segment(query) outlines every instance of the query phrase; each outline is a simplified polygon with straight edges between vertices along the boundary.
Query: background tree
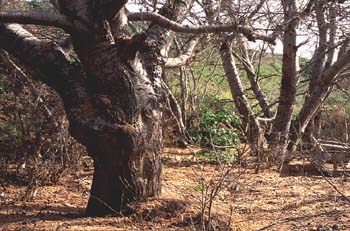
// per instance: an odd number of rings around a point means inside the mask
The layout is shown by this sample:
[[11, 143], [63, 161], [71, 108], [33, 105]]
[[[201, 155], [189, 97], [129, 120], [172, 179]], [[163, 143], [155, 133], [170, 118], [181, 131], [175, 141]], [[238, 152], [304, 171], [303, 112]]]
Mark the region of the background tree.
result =
[[[307, 1], [303, 2], [293, 1], [254, 1], [238, 2], [228, 1], [217, 3], [207, 1], [201, 5], [205, 14], [205, 19], [212, 22], [217, 20], [217, 15], [222, 15], [219, 19], [223, 22], [233, 21], [241, 25], [249, 24], [258, 27], [263, 27], [268, 30], [274, 30], [276, 35], [280, 35], [283, 49], [283, 57], [281, 61], [281, 73], [277, 73], [277, 77], [281, 78], [280, 92], [267, 100], [266, 93], [261, 87], [260, 64], [263, 58], [268, 56], [265, 49], [259, 50], [252, 48], [249, 55], [246, 47], [253, 47], [255, 45], [241, 39], [239, 34], [229, 34], [230, 40], [218, 39], [213, 41], [221, 48], [222, 63], [228, 79], [235, 107], [242, 120], [246, 121], [244, 126], [245, 135], [251, 146], [251, 151], [259, 157], [259, 151], [266, 152], [275, 159], [288, 162], [310, 121], [313, 121], [325, 100], [331, 95], [334, 83], [340, 73], [346, 70], [348, 57], [347, 36], [341, 36], [347, 29], [342, 17], [338, 18], [334, 16], [346, 11], [348, 6], [345, 2], [323, 1]], [[305, 52], [306, 44], [316, 48], [313, 57], [307, 66], [298, 53]], [[342, 47], [337, 60], [334, 59], [335, 49]], [[230, 44], [233, 37], [240, 49]], [[340, 22], [343, 26], [341, 34], [337, 26]], [[308, 85], [309, 92], [306, 96], [303, 89]], [[243, 67], [243, 73], [237, 67], [237, 63]], [[303, 61], [303, 68], [300, 68], [299, 61]], [[262, 130], [252, 134], [253, 130]], [[260, 134], [265, 133], [265, 140]], [[254, 60], [249, 57], [259, 57]], [[247, 76], [248, 81], [242, 81]], [[313, 44], [318, 40], [318, 45]], [[272, 82], [276, 77], [271, 77]], [[303, 81], [298, 81], [301, 76]], [[203, 20], [202, 16], [198, 21]]]

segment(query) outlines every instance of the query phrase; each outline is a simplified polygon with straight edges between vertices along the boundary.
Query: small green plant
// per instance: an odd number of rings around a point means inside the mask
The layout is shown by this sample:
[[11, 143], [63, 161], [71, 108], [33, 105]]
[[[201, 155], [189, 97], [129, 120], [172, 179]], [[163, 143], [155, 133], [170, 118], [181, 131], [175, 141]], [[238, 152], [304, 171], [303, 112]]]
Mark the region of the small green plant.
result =
[[204, 183], [202, 179], [198, 180], [195, 190], [198, 191], [203, 191], [204, 189]]
[[201, 152], [196, 155], [196, 159], [203, 162], [211, 164], [218, 164], [231, 165], [236, 159], [236, 154], [229, 150], [214, 151], [212, 150], [206, 150], [208, 151]]

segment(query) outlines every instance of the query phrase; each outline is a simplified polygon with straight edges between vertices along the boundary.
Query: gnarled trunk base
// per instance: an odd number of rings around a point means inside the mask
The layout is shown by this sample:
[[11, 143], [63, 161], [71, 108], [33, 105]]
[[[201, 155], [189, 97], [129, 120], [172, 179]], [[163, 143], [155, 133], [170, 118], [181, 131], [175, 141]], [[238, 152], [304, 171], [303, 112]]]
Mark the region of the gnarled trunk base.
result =
[[[104, 155], [94, 155], [94, 173], [90, 198], [85, 213], [86, 216], [122, 215], [128, 212], [130, 209], [129, 202], [140, 201], [148, 197], [158, 195], [161, 190], [161, 165], [159, 153], [155, 152], [151, 154], [147, 152], [140, 151], [138, 146], [135, 151], [135, 152], [126, 154], [124, 158], [106, 158], [104, 161], [98, 158]], [[123, 149], [120, 153], [116, 152], [115, 157], [123, 153]]]

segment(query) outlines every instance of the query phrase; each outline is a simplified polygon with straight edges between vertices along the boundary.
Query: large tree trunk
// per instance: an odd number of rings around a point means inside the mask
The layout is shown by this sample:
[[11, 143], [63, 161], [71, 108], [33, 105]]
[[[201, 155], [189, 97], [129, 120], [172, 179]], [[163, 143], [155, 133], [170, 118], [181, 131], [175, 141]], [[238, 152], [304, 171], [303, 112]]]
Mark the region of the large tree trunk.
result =
[[297, 45], [296, 41], [297, 35], [297, 28], [300, 20], [296, 18], [299, 10], [299, 5], [298, 1], [290, 0], [283, 1], [284, 11], [284, 21], [288, 24], [284, 32], [283, 39], [283, 48], [282, 81], [281, 87], [278, 107], [271, 134], [269, 147], [273, 156], [276, 158], [283, 159], [287, 149], [289, 135], [289, 131], [292, 118], [292, 115], [296, 99], [296, 87], [298, 80], [298, 65]]
[[[152, 22], [146, 32], [130, 38], [126, 33], [127, 18], [124, 6], [127, 1], [59, 0], [58, 7], [62, 15], [48, 16], [54, 18], [52, 26], [64, 20], [63, 27], [69, 33], [75, 51], [73, 55], [53, 43], [46, 44], [19, 26], [0, 24], [0, 47], [11, 53], [40, 74], [40, 79], [58, 92], [62, 99], [70, 125], [69, 130], [72, 136], [87, 147], [89, 155], [93, 158], [95, 169], [89, 202], [86, 211], [88, 216], [98, 216], [120, 213], [127, 209], [130, 202], [142, 200], [149, 196], [159, 195], [161, 188], [161, 166], [160, 155], [162, 151], [162, 112], [167, 90], [161, 78], [162, 68], [166, 63], [164, 59], [174, 37], [174, 33]], [[161, 11], [163, 15], [176, 21], [182, 21], [192, 4], [192, 0], [165, 4]]]
[[[82, 0], [70, 1], [60, 0], [59, 5], [61, 13], [74, 19], [67, 32], [70, 33], [75, 55], [71, 55], [56, 44], [45, 44], [19, 26], [0, 24], [0, 46], [32, 68], [42, 74], [41, 80], [56, 90], [61, 96], [70, 125], [69, 130], [72, 136], [87, 147], [89, 155], [93, 158], [95, 170], [90, 197], [85, 215], [96, 216], [120, 213], [127, 209], [130, 202], [143, 200], [147, 197], [158, 195], [161, 189], [161, 166], [160, 155], [162, 151], [162, 112], [167, 90], [162, 80], [162, 68], [166, 62], [164, 58], [174, 37], [174, 33], [153, 23], [149, 27], [146, 33], [138, 34], [131, 38], [125, 34], [127, 19], [124, 7], [125, 1], [100, 1]], [[173, 6], [165, 5], [161, 12], [176, 21], [181, 21], [191, 6], [192, 0], [186, 2], [176, 2]]]
[[158, 195], [161, 189], [161, 167], [160, 156], [162, 149], [161, 111], [164, 98], [163, 89], [161, 83], [161, 67], [162, 61], [159, 57], [158, 43], [144, 35], [138, 35], [131, 39], [119, 39], [114, 43], [99, 43], [88, 46], [78, 42], [81, 37], [74, 37], [73, 42], [80, 56], [81, 66], [59, 47], [53, 44], [46, 45], [44, 50], [42, 42], [17, 25], [7, 26], [0, 24], [0, 40], [1, 46], [40, 73], [41, 79], [56, 90], [62, 98], [70, 126], [69, 130], [72, 136], [87, 147], [88, 152], [94, 160], [95, 171], [92, 185], [91, 194], [86, 211], [86, 215], [93, 216], [99, 216], [119, 213], [126, 209], [130, 202], [144, 199], [149, 196]]
[[90, 197], [86, 211], [86, 215], [91, 216], [100, 216], [110, 214], [121, 214], [126, 209], [129, 202], [142, 200], [150, 196], [155, 196], [159, 194], [161, 189], [161, 164], [160, 160], [161, 146], [160, 116], [150, 116], [150, 118], [141, 118], [139, 122], [142, 127], [138, 127], [134, 125], [125, 125], [114, 131], [97, 131], [88, 138], [94, 139], [89, 141], [88, 147], [88, 151], [94, 160], [94, 174]]
[[137, 35], [130, 39], [122, 39], [116, 40], [116, 44], [109, 45], [99, 44], [91, 50], [83, 50], [82, 60], [87, 76], [90, 102], [86, 104], [84, 108], [75, 108], [73, 113], [68, 117], [70, 121], [70, 132], [76, 139], [87, 147], [89, 155], [94, 159], [94, 165], [95, 169], [90, 199], [86, 211], [86, 215], [93, 216], [99, 216], [123, 211], [131, 201], [139, 201], [147, 197], [158, 195], [161, 189], [161, 166], [160, 155], [162, 151], [162, 141], [161, 112], [164, 99], [164, 91], [161, 84], [161, 68], [158, 56], [159, 52], [154, 41], [143, 35]]

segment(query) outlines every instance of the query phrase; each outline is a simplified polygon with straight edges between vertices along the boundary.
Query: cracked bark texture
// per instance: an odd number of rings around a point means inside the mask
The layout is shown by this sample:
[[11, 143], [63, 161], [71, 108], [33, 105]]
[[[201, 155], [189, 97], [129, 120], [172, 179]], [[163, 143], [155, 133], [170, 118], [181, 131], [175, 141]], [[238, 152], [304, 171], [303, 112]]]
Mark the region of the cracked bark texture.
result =
[[124, 7], [125, 1], [98, 1], [86, 0], [68, 1], [62, 0], [58, 2], [62, 14], [80, 22], [83, 27], [71, 32], [72, 44], [78, 57], [71, 56], [63, 50], [60, 46], [53, 43], [44, 43], [18, 25], [10, 24], [0, 24], [0, 47], [6, 50], [34, 70], [40, 73], [41, 80], [56, 90], [62, 98], [70, 125], [69, 130], [72, 136], [81, 143], [86, 146], [89, 154], [94, 159], [94, 173], [91, 194], [86, 210], [86, 216], [100, 216], [121, 213], [127, 209], [130, 202], [142, 200], [150, 196], [158, 195], [161, 190], [161, 166], [160, 155], [162, 151], [162, 130], [161, 126], [162, 108], [164, 101], [164, 92], [161, 81], [161, 70], [164, 63], [159, 48], [163, 41], [154, 35], [157, 30], [151, 28], [144, 34], [138, 34], [131, 38], [124, 34], [124, 29], [126, 18]]
[[[162, 151], [162, 113], [168, 89], [162, 79], [162, 71], [167, 59], [169, 49], [175, 36], [174, 32], [152, 22], [146, 31], [130, 37], [126, 32], [127, 18], [125, 7], [126, 0], [117, 1], [79, 0], [74, 1], [58, 0], [54, 4], [61, 14], [55, 15], [49, 13], [27, 12], [15, 13], [1, 10], [0, 35], [0, 47], [19, 59], [37, 73], [42, 81], [56, 90], [62, 98], [67, 116], [70, 124], [69, 131], [74, 138], [87, 147], [88, 152], [94, 161], [94, 173], [91, 194], [86, 210], [87, 216], [100, 216], [123, 213], [131, 202], [158, 195], [161, 190], [161, 166], [160, 155]], [[11, 21], [26, 24], [37, 24], [57, 26], [64, 29], [69, 33], [74, 52], [65, 50], [55, 43], [49, 43], [41, 41], [18, 25], [2, 23]], [[175, 22], [182, 22], [194, 0], [179, 1], [169, 2], [158, 13]], [[184, 61], [184, 57], [180, 57], [180, 61]]]

